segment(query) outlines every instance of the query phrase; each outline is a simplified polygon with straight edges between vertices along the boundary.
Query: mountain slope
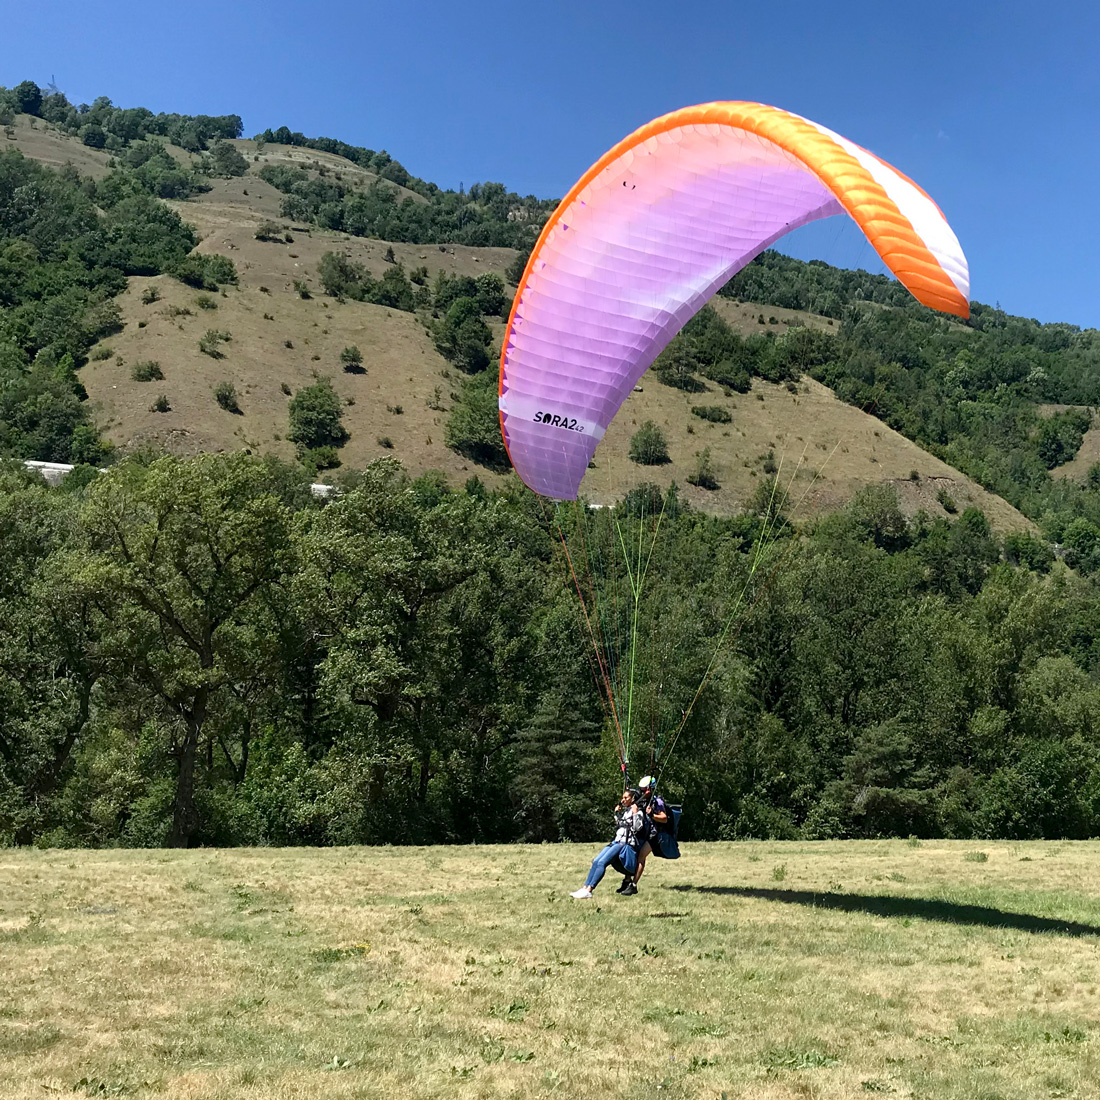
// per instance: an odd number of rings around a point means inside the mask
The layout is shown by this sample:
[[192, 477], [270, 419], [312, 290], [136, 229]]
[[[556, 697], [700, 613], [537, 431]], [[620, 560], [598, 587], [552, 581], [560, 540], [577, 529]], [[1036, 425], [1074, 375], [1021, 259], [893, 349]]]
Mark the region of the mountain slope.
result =
[[[288, 393], [328, 376], [345, 402], [345, 423], [352, 436], [340, 454], [345, 467], [356, 468], [387, 452], [396, 455], [415, 473], [437, 468], [457, 482], [475, 473], [492, 484], [500, 479], [444, 446], [445, 417], [465, 378], [438, 354], [422, 320], [412, 313], [324, 296], [315, 273], [323, 253], [337, 250], [380, 277], [388, 266], [387, 253], [408, 270], [426, 266], [429, 274], [503, 275], [516, 254], [510, 249], [391, 243], [293, 224], [279, 217], [282, 194], [255, 173], [269, 164], [289, 164], [314, 172], [337, 173], [348, 186], [368, 187], [377, 177], [338, 156], [305, 148], [240, 141], [234, 143], [250, 163], [246, 176], [212, 182], [208, 192], [172, 205], [202, 236], [198, 252], [228, 255], [237, 267], [240, 286], [205, 296], [168, 277], [134, 278], [120, 300], [125, 329], [105, 342], [79, 374], [109, 438], [123, 449], [152, 444], [180, 453], [243, 448], [293, 457], [294, 447], [286, 441]], [[606, 435], [582, 491], [606, 503], [643, 479], [665, 486], [675, 480], [693, 505], [722, 514], [741, 508], [774, 463], [804, 515], [843, 505], [863, 485], [887, 482], [896, 485], [905, 510], [944, 514], [936, 493], [944, 489], [959, 507], [976, 503], [1002, 531], [1028, 528], [1030, 523], [1010, 505], [808, 377], [790, 389], [756, 380], [751, 393], [725, 397], [718, 386], [690, 396], [646, 376]], [[53, 166], [70, 161], [81, 171], [100, 176], [108, 170], [109, 155], [21, 115], [7, 144]], [[828, 331], [836, 322], [804, 312], [716, 298], [714, 307], [742, 335], [798, 324]], [[628, 460], [630, 436], [644, 420], [655, 420], [667, 435], [672, 462], [663, 467], [639, 467]], [[699, 452], [708, 447], [720, 488], [711, 492], [686, 484]], [[219, 359], [201, 353], [198, 340], [209, 328], [230, 334]], [[240, 395], [240, 414], [230, 413], [214, 402], [214, 386], [230, 382]], [[721, 405], [731, 412], [731, 424], [711, 423], [691, 414], [692, 405]], [[135, 362], [158, 361], [164, 380], [141, 384], [130, 377]], [[339, 352], [353, 344], [363, 353], [365, 373], [344, 373]], [[258, 240], [255, 231], [272, 220], [291, 234], [290, 243]], [[153, 400], [163, 392], [171, 409], [152, 412]], [[180, 160], [194, 159], [181, 150], [172, 150]], [[142, 301], [153, 290], [158, 301]]]

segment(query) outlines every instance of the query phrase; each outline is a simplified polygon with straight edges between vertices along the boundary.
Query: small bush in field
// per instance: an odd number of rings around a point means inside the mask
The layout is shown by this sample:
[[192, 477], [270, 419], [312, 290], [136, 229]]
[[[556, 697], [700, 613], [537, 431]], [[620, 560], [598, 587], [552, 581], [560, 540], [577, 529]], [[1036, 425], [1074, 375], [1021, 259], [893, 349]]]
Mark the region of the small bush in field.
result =
[[163, 380], [164, 376], [161, 366], [158, 361], [142, 361], [135, 364], [131, 370], [131, 376], [134, 381], [141, 382], [149, 382], [155, 380]]
[[730, 423], [732, 420], [732, 414], [726, 409], [721, 406], [713, 405], [706, 406], [693, 406], [691, 409], [692, 414], [705, 420], [718, 423]]
[[340, 354], [340, 360], [346, 372], [360, 374], [365, 372], [363, 365], [363, 357], [361, 352], [356, 345], [349, 347], [345, 347]]
[[214, 389], [215, 398], [220, 407], [235, 414], [241, 413], [238, 395], [233, 384], [227, 381], [219, 382]]
[[668, 451], [667, 441], [662, 431], [652, 420], [646, 420], [631, 439], [629, 454], [630, 460], [643, 465], [657, 465], [666, 464], [671, 461]]
[[228, 342], [232, 339], [229, 333], [211, 329], [206, 332], [199, 340], [199, 348], [202, 353], [216, 359], [224, 358], [224, 354], [220, 348], [221, 343]]
[[689, 483], [701, 488], [712, 491], [720, 488], [711, 458], [711, 452], [709, 446], [696, 455], [696, 467], [688, 477]]

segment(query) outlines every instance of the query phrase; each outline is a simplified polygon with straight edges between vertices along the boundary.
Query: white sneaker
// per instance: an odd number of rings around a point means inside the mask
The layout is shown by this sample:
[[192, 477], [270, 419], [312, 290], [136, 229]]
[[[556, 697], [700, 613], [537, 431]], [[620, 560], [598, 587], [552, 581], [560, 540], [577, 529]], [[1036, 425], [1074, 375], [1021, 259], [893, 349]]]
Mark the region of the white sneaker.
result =
[[575, 891], [571, 892], [570, 896], [575, 899], [582, 900], [590, 899], [593, 896], [591, 888], [585, 886]]

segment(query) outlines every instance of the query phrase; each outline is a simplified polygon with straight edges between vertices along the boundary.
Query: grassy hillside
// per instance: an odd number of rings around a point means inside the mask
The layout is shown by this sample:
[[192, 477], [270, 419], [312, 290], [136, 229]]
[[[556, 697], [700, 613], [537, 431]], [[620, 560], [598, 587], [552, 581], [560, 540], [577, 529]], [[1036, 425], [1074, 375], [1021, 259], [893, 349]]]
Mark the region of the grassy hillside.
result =
[[687, 845], [679, 863], [650, 865], [635, 898], [620, 898], [606, 879], [590, 903], [570, 900], [594, 851], [585, 845], [167, 852], [0, 852], [0, 950], [6, 979], [0, 997], [0, 1097], [133, 1096], [290, 1098], [598, 1096], [628, 1100], [891, 1096], [946, 1100], [968, 1097], [1099, 1096], [1095, 1002], [1100, 906], [1084, 885], [1097, 856], [1096, 843], [834, 842]]
[[[445, 418], [464, 377], [439, 356], [421, 320], [411, 313], [324, 296], [315, 273], [323, 253], [338, 250], [379, 276], [387, 269], [387, 249], [406, 270], [503, 275], [516, 254], [511, 249], [390, 243], [280, 220], [281, 193], [255, 173], [271, 165], [288, 165], [341, 180], [350, 189], [369, 188], [379, 177], [342, 157], [302, 147], [240, 140], [234, 143], [250, 164], [246, 176], [212, 182], [208, 192], [172, 205], [201, 235], [200, 252], [225, 254], [235, 262], [241, 283], [215, 297], [199, 294], [168, 276], [134, 277], [120, 301], [125, 330], [102, 343], [80, 376], [109, 438], [124, 450], [149, 443], [182, 454], [243, 448], [292, 456], [295, 448], [285, 440], [289, 395], [320, 377], [330, 377], [345, 402], [345, 423], [352, 437], [340, 454], [345, 467], [357, 468], [382, 454], [393, 453], [414, 472], [438, 468], [458, 482], [476, 473], [491, 484], [500, 480], [444, 446]], [[583, 488], [594, 500], [607, 503], [641, 480], [680, 484], [693, 505], [720, 514], [741, 508], [771, 462], [796, 477], [791, 490], [804, 515], [836, 508], [867, 483], [895, 484], [906, 510], [944, 514], [936, 494], [945, 489], [959, 505], [978, 504], [1001, 531], [1023, 529], [1029, 524], [1014, 508], [864, 412], [834, 399], [830, 391], [806, 377], [795, 392], [757, 380], [752, 393], [727, 397], [712, 383], [708, 393], [684, 394], [647, 377], [611, 427]], [[81, 172], [102, 176], [111, 158], [39, 120], [20, 115], [7, 144], [53, 166], [71, 161]], [[735, 330], [745, 335], [799, 325], [830, 330], [836, 321], [795, 310], [721, 300], [714, 305]], [[640, 468], [627, 459], [631, 434], [649, 418], [660, 424], [669, 441], [670, 465]], [[709, 447], [719, 487], [714, 492], [686, 485], [702, 448]], [[200, 353], [197, 341], [209, 328], [231, 334], [219, 360]], [[240, 396], [239, 415], [216, 405], [213, 389], [220, 382], [231, 382]], [[338, 360], [341, 349], [354, 345], [363, 352], [366, 374], [345, 374]], [[729, 425], [706, 422], [690, 413], [700, 403], [724, 406], [734, 417]], [[141, 384], [130, 377], [135, 362], [158, 361], [165, 380]], [[273, 220], [290, 232], [291, 243], [257, 240], [256, 229]], [[153, 400], [163, 393], [170, 411], [152, 412]], [[172, 146], [182, 163], [198, 159]], [[400, 188], [403, 197], [424, 201], [417, 193]], [[159, 300], [142, 303], [151, 289]], [[301, 298], [296, 283], [313, 295]]]
[[108, 174], [110, 154], [103, 150], [87, 147], [76, 137], [62, 133], [58, 128], [43, 120], [26, 114], [18, 114], [9, 126], [0, 129], [0, 150], [17, 149], [25, 155], [53, 168], [58, 168], [70, 163], [82, 174], [98, 179]]
[[1095, 410], [1091, 410], [1091, 425], [1085, 433], [1082, 445], [1072, 460], [1058, 469], [1057, 474], [1063, 477], [1075, 479], [1082, 479], [1086, 477], [1093, 466], [1100, 462], [1100, 428], [1097, 424]]

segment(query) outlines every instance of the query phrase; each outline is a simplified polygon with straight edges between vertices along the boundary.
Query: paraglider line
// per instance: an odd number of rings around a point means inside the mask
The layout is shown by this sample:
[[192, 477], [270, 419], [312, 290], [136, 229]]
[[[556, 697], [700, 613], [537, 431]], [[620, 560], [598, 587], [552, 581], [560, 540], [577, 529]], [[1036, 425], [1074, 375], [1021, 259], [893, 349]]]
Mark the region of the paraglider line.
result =
[[578, 596], [586, 624], [588, 628], [610, 707], [613, 723], [619, 742], [621, 761], [625, 770], [627, 757], [625, 744], [612, 690], [597, 639], [595, 634], [584, 598], [563, 531], [558, 523], [558, 532]]
[[[637, 648], [638, 620], [643, 589], [667, 504], [667, 496], [662, 501], [662, 506], [647, 554], [644, 548], [644, 502], [642, 516], [638, 526], [638, 554], [636, 568], [631, 568], [630, 557], [618, 518], [615, 519], [616, 530], [626, 562], [633, 603], [630, 648], [626, 729], [626, 743], [629, 747], [633, 725], [633, 699]], [[645, 553], [644, 565], [642, 560]]]
[[[719, 651], [724, 644], [730, 627], [763, 556], [763, 552], [774, 540], [774, 524], [771, 532], [772, 538], [768, 540], [768, 522], [773, 516], [772, 504], [784, 460], [781, 456], [780, 468], [773, 483], [766, 520], [748, 577], [720, 635], [702, 681], [676, 729], [667, 750], [659, 754], [659, 766], [655, 769], [658, 782], [697, 700], [713, 675], [713, 665]], [[847, 437], [841, 435], [791, 513], [797, 512], [823, 474], [825, 468]], [[745, 610], [750, 612], [769, 589], [788, 555], [780, 555], [764, 582]], [[876, 395], [859, 410], [872, 416], [879, 399]], [[738, 637], [744, 624], [743, 618], [733, 636]], [[799, 464], [804, 460], [808, 444], [808, 440]], [[789, 485], [793, 485], [794, 475], [792, 475]]]
[[[662, 753], [657, 773], [658, 780], [697, 702], [713, 674], [718, 655], [726, 641], [745, 596], [766, 551], [775, 540], [775, 533], [778, 526], [779, 510], [775, 503], [785, 457], [784, 452], [774, 479], [765, 517], [765, 523], [757, 543], [749, 573], [733, 607], [726, 619], [713, 650], [703, 677], [689, 705], [684, 712], [667, 749]], [[745, 610], [750, 610], [768, 587], [783, 560], [782, 556], [769, 575], [768, 580]], [[789, 499], [789, 490], [804, 460], [809, 445], [808, 441], [788, 483], [788, 488], [783, 490], [783, 496]], [[836, 450], [834, 447], [811, 484], [811, 488]], [[738, 636], [744, 620], [733, 635]], [[798, 503], [806, 499], [807, 492]]]

